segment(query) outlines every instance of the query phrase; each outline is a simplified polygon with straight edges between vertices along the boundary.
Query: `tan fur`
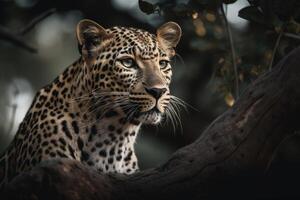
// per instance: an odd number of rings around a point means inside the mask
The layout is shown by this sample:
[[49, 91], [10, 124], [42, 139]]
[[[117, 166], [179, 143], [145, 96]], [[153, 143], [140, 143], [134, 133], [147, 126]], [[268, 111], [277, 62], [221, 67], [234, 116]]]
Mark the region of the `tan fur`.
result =
[[177, 44], [181, 34], [179, 26], [172, 22], [164, 25], [158, 31], [157, 37], [143, 30], [133, 28], [115, 27], [107, 29], [90, 20], [82, 20], [78, 25], [76, 30], [81, 56], [51, 83], [43, 88], [38, 92], [15, 137], [12, 143], [0, 158], [0, 187], [8, 182], [19, 173], [30, 169], [42, 161], [60, 158], [77, 160], [101, 172], [107, 173], [111, 172], [129, 174], [133, 173], [138, 170], [138, 165], [134, 150], [135, 139], [142, 124], [157, 124], [169, 106], [170, 98], [169, 86], [172, 74], [171, 67], [168, 62], [171, 58], [170, 53]]

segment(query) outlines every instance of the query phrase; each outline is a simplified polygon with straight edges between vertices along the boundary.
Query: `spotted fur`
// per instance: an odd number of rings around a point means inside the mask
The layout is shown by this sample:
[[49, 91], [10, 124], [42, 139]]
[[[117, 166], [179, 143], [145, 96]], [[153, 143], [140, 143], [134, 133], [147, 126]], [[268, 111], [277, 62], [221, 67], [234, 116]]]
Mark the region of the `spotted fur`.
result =
[[174, 22], [167, 23], [160, 27], [155, 35], [143, 30], [133, 28], [117, 27], [105, 29], [91, 20], [82, 20], [77, 27], [77, 37], [81, 57], [69, 67], [51, 83], [40, 90], [36, 95], [13, 141], [0, 159], [0, 186], [8, 182], [19, 173], [30, 169], [41, 161], [59, 158], [74, 159], [105, 173], [112, 172], [130, 174], [138, 170], [138, 164], [134, 149], [134, 145], [139, 129], [143, 123], [158, 124], [170, 104], [171, 97], [169, 87], [172, 73], [169, 61], [174, 55], [174, 48], [178, 43], [181, 33], [180, 27]]

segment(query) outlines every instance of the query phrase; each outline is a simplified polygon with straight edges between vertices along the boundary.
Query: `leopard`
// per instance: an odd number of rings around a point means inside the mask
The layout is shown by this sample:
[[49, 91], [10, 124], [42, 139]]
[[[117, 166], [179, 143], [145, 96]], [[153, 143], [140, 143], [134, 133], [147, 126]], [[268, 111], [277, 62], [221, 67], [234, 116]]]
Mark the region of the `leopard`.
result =
[[167, 22], [156, 29], [156, 34], [139, 28], [117, 26], [105, 28], [94, 21], [89, 19], [83, 19], [77, 23], [75, 34], [77, 39], [80, 56], [49, 84], [37, 91], [32, 103], [17, 131], [12, 141], [0, 157], [0, 189], [8, 184], [14, 177], [23, 172], [30, 170], [41, 162], [58, 159], [69, 159], [78, 161], [102, 173], [117, 173], [129, 175], [139, 171], [139, 166], [134, 147], [141, 126], [145, 124], [158, 125], [168, 117], [172, 110], [172, 100], [174, 96], [170, 94], [170, 86], [172, 75], [172, 59], [176, 55], [175, 49], [179, 42], [182, 34], [181, 27], [175, 22]]

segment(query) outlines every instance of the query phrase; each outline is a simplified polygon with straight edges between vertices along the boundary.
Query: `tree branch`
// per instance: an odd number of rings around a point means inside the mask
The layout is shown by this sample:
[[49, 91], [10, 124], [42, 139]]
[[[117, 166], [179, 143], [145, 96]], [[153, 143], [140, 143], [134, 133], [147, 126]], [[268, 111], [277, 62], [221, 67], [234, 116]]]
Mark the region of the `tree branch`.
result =
[[276, 53], [280, 43], [281, 39], [284, 34], [284, 30], [280, 30], [280, 31], [277, 37], [272, 53], [271, 60], [269, 66], [269, 71], [272, 69], [274, 60], [275, 58]]
[[8, 28], [1, 26], [0, 27], [0, 40], [6, 41], [11, 43], [16, 46], [20, 47], [32, 53], [37, 53], [37, 49], [26, 43], [24, 38], [22, 36], [24, 35], [34, 28], [35, 25], [41, 21], [55, 12], [55, 9], [51, 9], [49, 10], [48, 10], [43, 13], [35, 18], [28, 24], [18, 33], [13, 33], [13, 31], [8, 29]]
[[3, 40], [11, 43], [16, 46], [20, 47], [32, 53], [36, 53], [37, 51], [37, 49], [26, 43], [23, 38], [19, 35], [12, 33], [12, 31], [4, 27], [0, 26], [0, 40]]
[[228, 39], [229, 41], [231, 52], [232, 62], [234, 71], [235, 83], [235, 98], [238, 99], [239, 97], [239, 81], [238, 70], [236, 60], [237, 62], [236, 55], [236, 54], [233, 40], [232, 35], [231, 29], [228, 22], [227, 17], [225, 12], [224, 7], [225, 6], [221, 5], [221, 12], [223, 16]]
[[286, 32], [282, 34], [286, 37], [288, 37], [294, 39], [300, 40], [300, 35], [295, 34], [291, 33], [286, 33]]
[[24, 35], [34, 28], [35, 26], [36, 25], [43, 20], [57, 11], [55, 10], [57, 9], [53, 8], [48, 10], [47, 10], [39, 15], [39, 16], [36, 17], [24, 27], [23, 28], [19, 33], [20, 35]]

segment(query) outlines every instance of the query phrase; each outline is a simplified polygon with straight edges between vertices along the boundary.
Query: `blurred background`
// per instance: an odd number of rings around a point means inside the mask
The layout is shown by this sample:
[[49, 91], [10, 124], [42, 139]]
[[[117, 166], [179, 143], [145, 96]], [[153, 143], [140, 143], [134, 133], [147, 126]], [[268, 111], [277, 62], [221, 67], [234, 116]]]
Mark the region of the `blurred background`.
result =
[[[50, 82], [57, 76], [69, 65], [79, 57], [75, 35], [75, 28], [78, 21], [84, 18], [89, 18], [94, 20], [104, 27], [116, 26], [131, 26], [145, 29], [154, 33], [157, 27], [167, 21], [175, 21], [181, 25], [183, 32], [183, 37], [177, 48], [178, 55], [173, 59], [173, 80], [171, 88], [174, 95], [181, 98], [190, 105], [187, 112], [181, 111], [181, 119], [182, 129], [179, 124], [175, 129], [169, 124], [163, 123], [158, 127], [143, 127], [137, 141], [137, 154], [142, 169], [156, 166], [165, 161], [177, 149], [194, 141], [209, 124], [219, 115], [232, 106], [248, 85], [259, 76], [267, 71], [285, 55], [299, 44], [300, 38], [299, 13], [299, 1], [291, 0], [287, 2], [280, 0], [166, 0], [162, 1], [154, 0], [141, 1], [135, 0], [84, 0], [0, 0], [0, 128], [0, 152], [4, 150], [13, 138], [37, 90]], [[297, 136], [283, 144], [276, 159], [292, 161], [300, 157], [300, 138]]]

